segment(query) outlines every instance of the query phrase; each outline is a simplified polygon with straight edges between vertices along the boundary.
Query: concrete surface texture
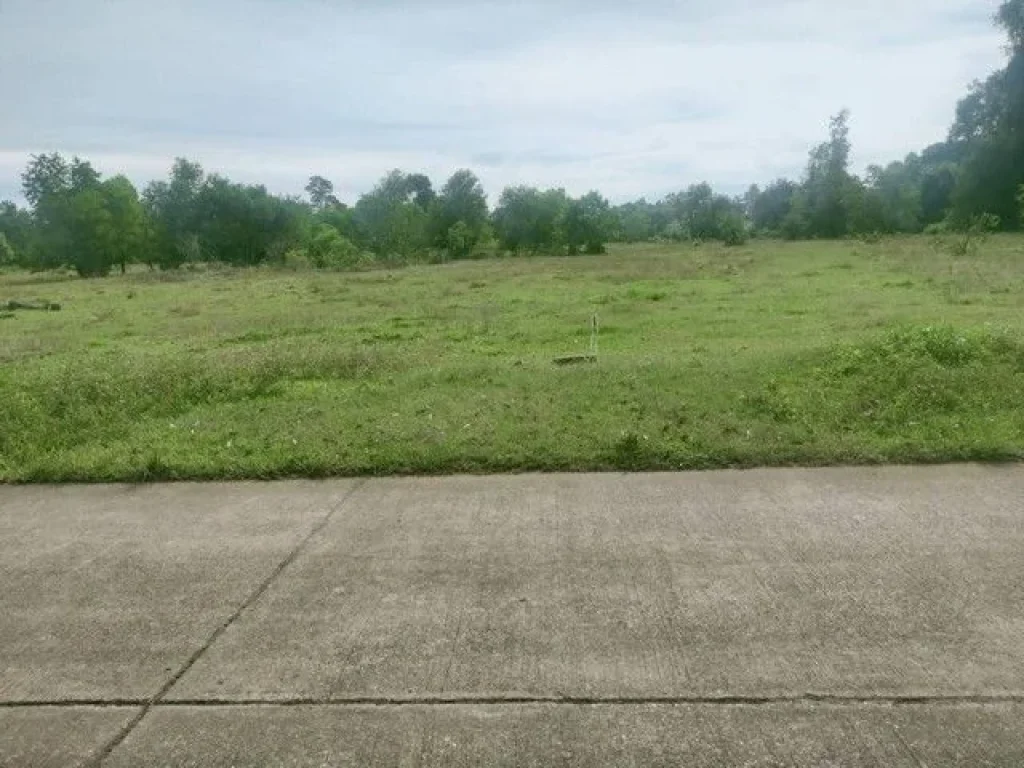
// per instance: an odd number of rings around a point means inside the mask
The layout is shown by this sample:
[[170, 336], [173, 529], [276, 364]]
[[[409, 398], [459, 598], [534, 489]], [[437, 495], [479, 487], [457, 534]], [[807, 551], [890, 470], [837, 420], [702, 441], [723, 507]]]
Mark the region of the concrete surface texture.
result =
[[883, 766], [1024, 765], [1024, 467], [957, 466], [620, 475], [474, 477], [248, 484], [0, 488], [0, 766], [648, 765]]

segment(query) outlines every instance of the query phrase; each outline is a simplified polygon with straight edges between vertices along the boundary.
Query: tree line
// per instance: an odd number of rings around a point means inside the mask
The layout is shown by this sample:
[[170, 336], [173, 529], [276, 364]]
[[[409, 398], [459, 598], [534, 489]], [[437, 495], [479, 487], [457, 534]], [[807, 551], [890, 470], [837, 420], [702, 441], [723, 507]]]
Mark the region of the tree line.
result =
[[561, 189], [543, 190], [528, 186], [506, 187], [491, 210], [479, 178], [470, 170], [459, 170], [438, 191], [426, 175], [393, 170], [351, 207], [338, 199], [328, 179], [313, 175], [303, 198], [272, 195], [264, 186], [235, 183], [186, 159], [175, 160], [168, 179], [149, 183], [140, 193], [124, 175], [104, 180], [88, 161], [55, 153], [33, 156], [21, 177], [27, 209], [8, 201], [0, 203], [0, 266], [11, 264], [33, 269], [70, 268], [85, 276], [104, 275], [138, 261], [163, 270], [202, 260], [243, 266], [278, 262], [344, 269], [377, 262], [456, 259], [496, 253], [601, 253], [608, 242], [718, 240], [734, 246], [755, 235], [800, 239], [920, 232], [930, 228], [968, 229], [981, 221], [1009, 230], [1021, 229], [1024, 218], [1024, 0], [1006, 0], [994, 19], [1007, 35], [1010, 55], [1007, 67], [972, 85], [958, 105], [948, 139], [886, 166], [870, 166], [862, 178], [850, 172], [849, 112], [844, 111], [832, 118], [828, 139], [811, 151], [802, 179], [778, 179], [762, 188], [754, 184], [742, 197], [719, 194], [705, 182], [651, 203], [644, 199], [614, 206], [596, 190], [576, 199]]

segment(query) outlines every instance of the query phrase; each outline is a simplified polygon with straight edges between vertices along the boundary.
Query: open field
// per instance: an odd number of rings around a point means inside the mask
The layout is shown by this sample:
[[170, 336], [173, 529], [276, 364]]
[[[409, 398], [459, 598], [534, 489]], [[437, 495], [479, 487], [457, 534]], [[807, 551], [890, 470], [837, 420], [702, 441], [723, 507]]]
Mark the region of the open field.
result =
[[[41, 298], [62, 303], [61, 312], [16, 311], [0, 317], [0, 481], [119, 480], [538, 470], [706, 468], [728, 466], [1016, 459], [1024, 455], [1024, 237], [1001, 236], [988, 241], [973, 260], [956, 260], [923, 238], [833, 243], [755, 243], [739, 248], [652, 245], [616, 248], [603, 257], [511, 259], [352, 274], [258, 270], [135, 274], [91, 281], [21, 273], [0, 275], [0, 300]], [[587, 351], [592, 314], [601, 317], [599, 364], [558, 368], [552, 358]]]

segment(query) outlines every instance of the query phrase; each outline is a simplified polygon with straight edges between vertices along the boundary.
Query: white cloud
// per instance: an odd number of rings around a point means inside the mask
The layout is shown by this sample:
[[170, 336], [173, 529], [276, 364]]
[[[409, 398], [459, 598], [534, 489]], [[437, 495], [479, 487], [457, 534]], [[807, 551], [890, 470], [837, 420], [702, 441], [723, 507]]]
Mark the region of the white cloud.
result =
[[823, 0], [619, 3], [575, 0], [517, 5], [450, 0], [441, 3], [266, 0], [178, 0], [174, 2], [0, 0], [0, 104], [0, 196], [11, 195], [29, 152], [56, 150], [88, 156], [105, 173], [126, 172], [139, 183], [165, 174], [174, 155], [186, 155], [238, 180], [265, 182], [275, 192], [299, 193], [312, 172], [333, 177], [343, 196], [351, 200], [392, 167], [429, 172], [437, 183], [458, 167], [476, 168], [493, 196], [509, 182], [564, 186], [575, 192], [596, 188], [617, 199], [659, 195], [703, 178], [733, 191], [781, 175], [799, 176], [810, 146], [824, 138], [828, 116], [844, 106], [853, 109], [854, 162], [859, 166], [891, 160], [943, 138], [965, 85], [1003, 63], [1001, 38], [989, 22], [998, 0], [864, 0], [856, 5]]

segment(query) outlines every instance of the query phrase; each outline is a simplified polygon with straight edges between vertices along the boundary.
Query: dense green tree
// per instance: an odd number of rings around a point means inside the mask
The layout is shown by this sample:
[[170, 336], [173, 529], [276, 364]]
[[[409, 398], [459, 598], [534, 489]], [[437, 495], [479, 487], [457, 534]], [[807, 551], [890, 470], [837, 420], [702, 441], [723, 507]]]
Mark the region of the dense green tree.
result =
[[[452, 257], [459, 258], [469, 255], [477, 245], [488, 221], [488, 210], [486, 194], [480, 181], [473, 172], [463, 169], [454, 173], [444, 186], [433, 207], [431, 222], [432, 238], [436, 246], [447, 249]], [[455, 229], [456, 225], [461, 223], [465, 226]]]
[[71, 238], [71, 165], [60, 153], [32, 155], [28, 165], [22, 176], [23, 195], [30, 205], [33, 222], [33, 236], [28, 248], [27, 260], [35, 267], [46, 269], [61, 266], [69, 261], [73, 244]]
[[568, 201], [565, 214], [565, 235], [569, 254], [575, 254], [582, 250], [588, 254], [604, 253], [612, 225], [612, 218], [610, 206], [607, 200], [596, 191], [592, 191], [582, 197]]
[[1019, 211], [1015, 202], [1015, 191], [1024, 179], [1024, 157], [1011, 134], [999, 133], [974, 144], [960, 171], [957, 185], [953, 194], [953, 217], [958, 221], [963, 222], [983, 213], [990, 213], [999, 217], [1006, 227], [1013, 228], [1019, 225]]
[[542, 191], [532, 187], [519, 186], [505, 188], [493, 215], [494, 228], [502, 248], [514, 252], [523, 250], [533, 253], [544, 251], [559, 251], [566, 246], [565, 219], [568, 202], [565, 192], [561, 189]]
[[796, 191], [790, 200], [789, 209], [780, 225], [779, 232], [786, 239], [792, 240], [813, 237], [808, 206], [808, 199], [805, 189], [801, 186]]
[[456, 222], [448, 229], [444, 243], [444, 248], [450, 257], [456, 259], [466, 258], [472, 254], [477, 239], [473, 231], [467, 223], [461, 220]]
[[317, 268], [342, 268], [355, 266], [361, 260], [361, 255], [357, 246], [344, 236], [335, 228], [327, 224], [318, 224], [312, 235], [307, 250], [311, 261]]
[[5, 234], [0, 230], [0, 267], [10, 266], [16, 264], [17, 260], [13, 246], [10, 245]]
[[927, 170], [922, 178], [920, 192], [920, 205], [921, 223], [925, 226], [942, 221], [947, 215], [953, 199], [953, 195], [957, 182], [957, 167], [952, 164], [947, 164]]
[[25, 266], [29, 266], [28, 259], [29, 250], [34, 234], [34, 228], [32, 215], [28, 210], [22, 209], [10, 201], [2, 201], [0, 205], [0, 231], [5, 237], [14, 254], [16, 262]]
[[107, 245], [109, 249], [109, 259], [120, 267], [122, 274], [126, 272], [128, 264], [138, 261], [147, 245], [148, 224], [145, 212], [135, 188], [125, 176], [116, 176], [102, 183], [101, 188], [104, 199], [105, 207], [109, 214], [109, 223], [113, 231]]
[[73, 246], [69, 262], [82, 277], [96, 277], [108, 274], [114, 262], [113, 252], [118, 234], [114, 227], [111, 213], [107, 206], [103, 192], [97, 188], [87, 188], [71, 197], [69, 212], [69, 221]]
[[319, 212], [331, 207], [337, 206], [340, 203], [334, 194], [334, 187], [332, 182], [323, 177], [315, 175], [310, 178], [305, 190], [309, 196], [310, 202], [314, 209]]
[[412, 174], [405, 177], [404, 186], [413, 203], [423, 211], [429, 211], [437, 196], [433, 188], [431, 180], [425, 174]]
[[617, 241], [631, 243], [648, 241], [657, 234], [654, 217], [655, 206], [649, 203], [644, 198], [638, 201], [627, 203], [617, 206], [612, 210], [613, 220], [611, 238]]
[[398, 170], [394, 170], [382, 179], [371, 192], [361, 197], [355, 206], [354, 223], [362, 241], [368, 249], [379, 256], [387, 258], [396, 257], [409, 258], [424, 251], [429, 245], [429, 230], [430, 210], [434, 201], [429, 179], [422, 175], [408, 175]]
[[196, 196], [195, 203], [199, 236], [204, 256], [210, 259], [236, 265], [253, 265], [279, 258], [289, 249], [302, 243], [302, 204], [273, 196], [261, 185], [246, 185], [234, 183], [219, 175], [211, 175], [205, 182]]
[[851, 147], [849, 136], [849, 112], [844, 110], [830, 120], [830, 140], [819, 145], [811, 152], [803, 187], [806, 203], [806, 215], [810, 234], [821, 237], [841, 237], [847, 233], [849, 224], [849, 200], [852, 180], [848, 170]]
[[39, 205], [49, 199], [64, 197], [71, 191], [71, 167], [60, 153], [45, 154], [32, 155], [29, 164], [21, 176], [23, 195], [33, 209], [38, 209]]
[[894, 162], [885, 167], [875, 165], [868, 168], [863, 195], [875, 201], [878, 213], [871, 217], [874, 221], [855, 226], [854, 229], [887, 233], [920, 231], [922, 215], [920, 159], [915, 155], [910, 155], [905, 162]]
[[199, 225], [198, 198], [203, 185], [205, 174], [200, 164], [178, 157], [173, 164], [169, 181], [152, 182], [143, 192], [143, 204], [152, 223], [152, 237], [146, 258], [149, 263], [166, 269], [177, 267], [189, 260], [195, 260], [201, 257], [198, 233]]
[[1012, 52], [1017, 53], [1024, 51], [1024, 0], [1008, 0], [1002, 4], [997, 13], [996, 18], [997, 23], [1002, 27], [1009, 37]]
[[70, 179], [70, 191], [73, 194], [89, 190], [95, 190], [100, 186], [101, 180], [101, 176], [88, 161], [82, 159], [76, 156], [72, 160], [69, 173]]
[[115, 264], [120, 264], [123, 271], [141, 249], [145, 228], [143, 211], [134, 188], [126, 178], [119, 176], [104, 182], [96, 174], [88, 176], [88, 180], [79, 191], [67, 195], [66, 213], [61, 225], [66, 229], [66, 242], [70, 245], [60, 255], [60, 261], [54, 264], [73, 268], [83, 277], [105, 276]]
[[799, 185], [787, 179], [778, 179], [770, 184], [763, 190], [751, 196], [752, 200], [749, 205], [749, 213], [752, 225], [756, 231], [772, 234], [781, 233], [784, 222], [792, 209], [793, 200], [799, 189]]
[[990, 75], [985, 81], [976, 81], [970, 85], [968, 95], [961, 100], [957, 106], [954, 123], [950, 130], [950, 140], [954, 142], [971, 142], [993, 135], [997, 130], [1006, 106], [1007, 96], [1006, 90], [1007, 86], [1005, 70]]
[[970, 92], [958, 105], [956, 119], [950, 133], [950, 141], [961, 146], [965, 157], [960, 169], [959, 181], [953, 195], [952, 219], [963, 224], [986, 212], [998, 216], [1005, 228], [1015, 228], [1021, 225], [1021, 215], [1015, 200], [1015, 192], [1024, 179], [1024, 0], [1009, 0], [1001, 5], [995, 20], [1008, 36], [1010, 59], [1006, 68], [973, 85]]
[[354, 242], [360, 242], [365, 239], [360, 233], [353, 208], [339, 202], [315, 213], [313, 217], [315, 224], [322, 224], [330, 226], [345, 238]]
[[686, 191], [670, 195], [666, 198], [665, 202], [671, 211], [674, 224], [666, 229], [666, 233], [674, 239], [715, 240], [727, 240], [734, 241], [741, 238], [739, 233], [745, 230], [745, 220], [742, 203], [727, 196], [715, 193], [711, 185], [705, 182], [688, 187]]

